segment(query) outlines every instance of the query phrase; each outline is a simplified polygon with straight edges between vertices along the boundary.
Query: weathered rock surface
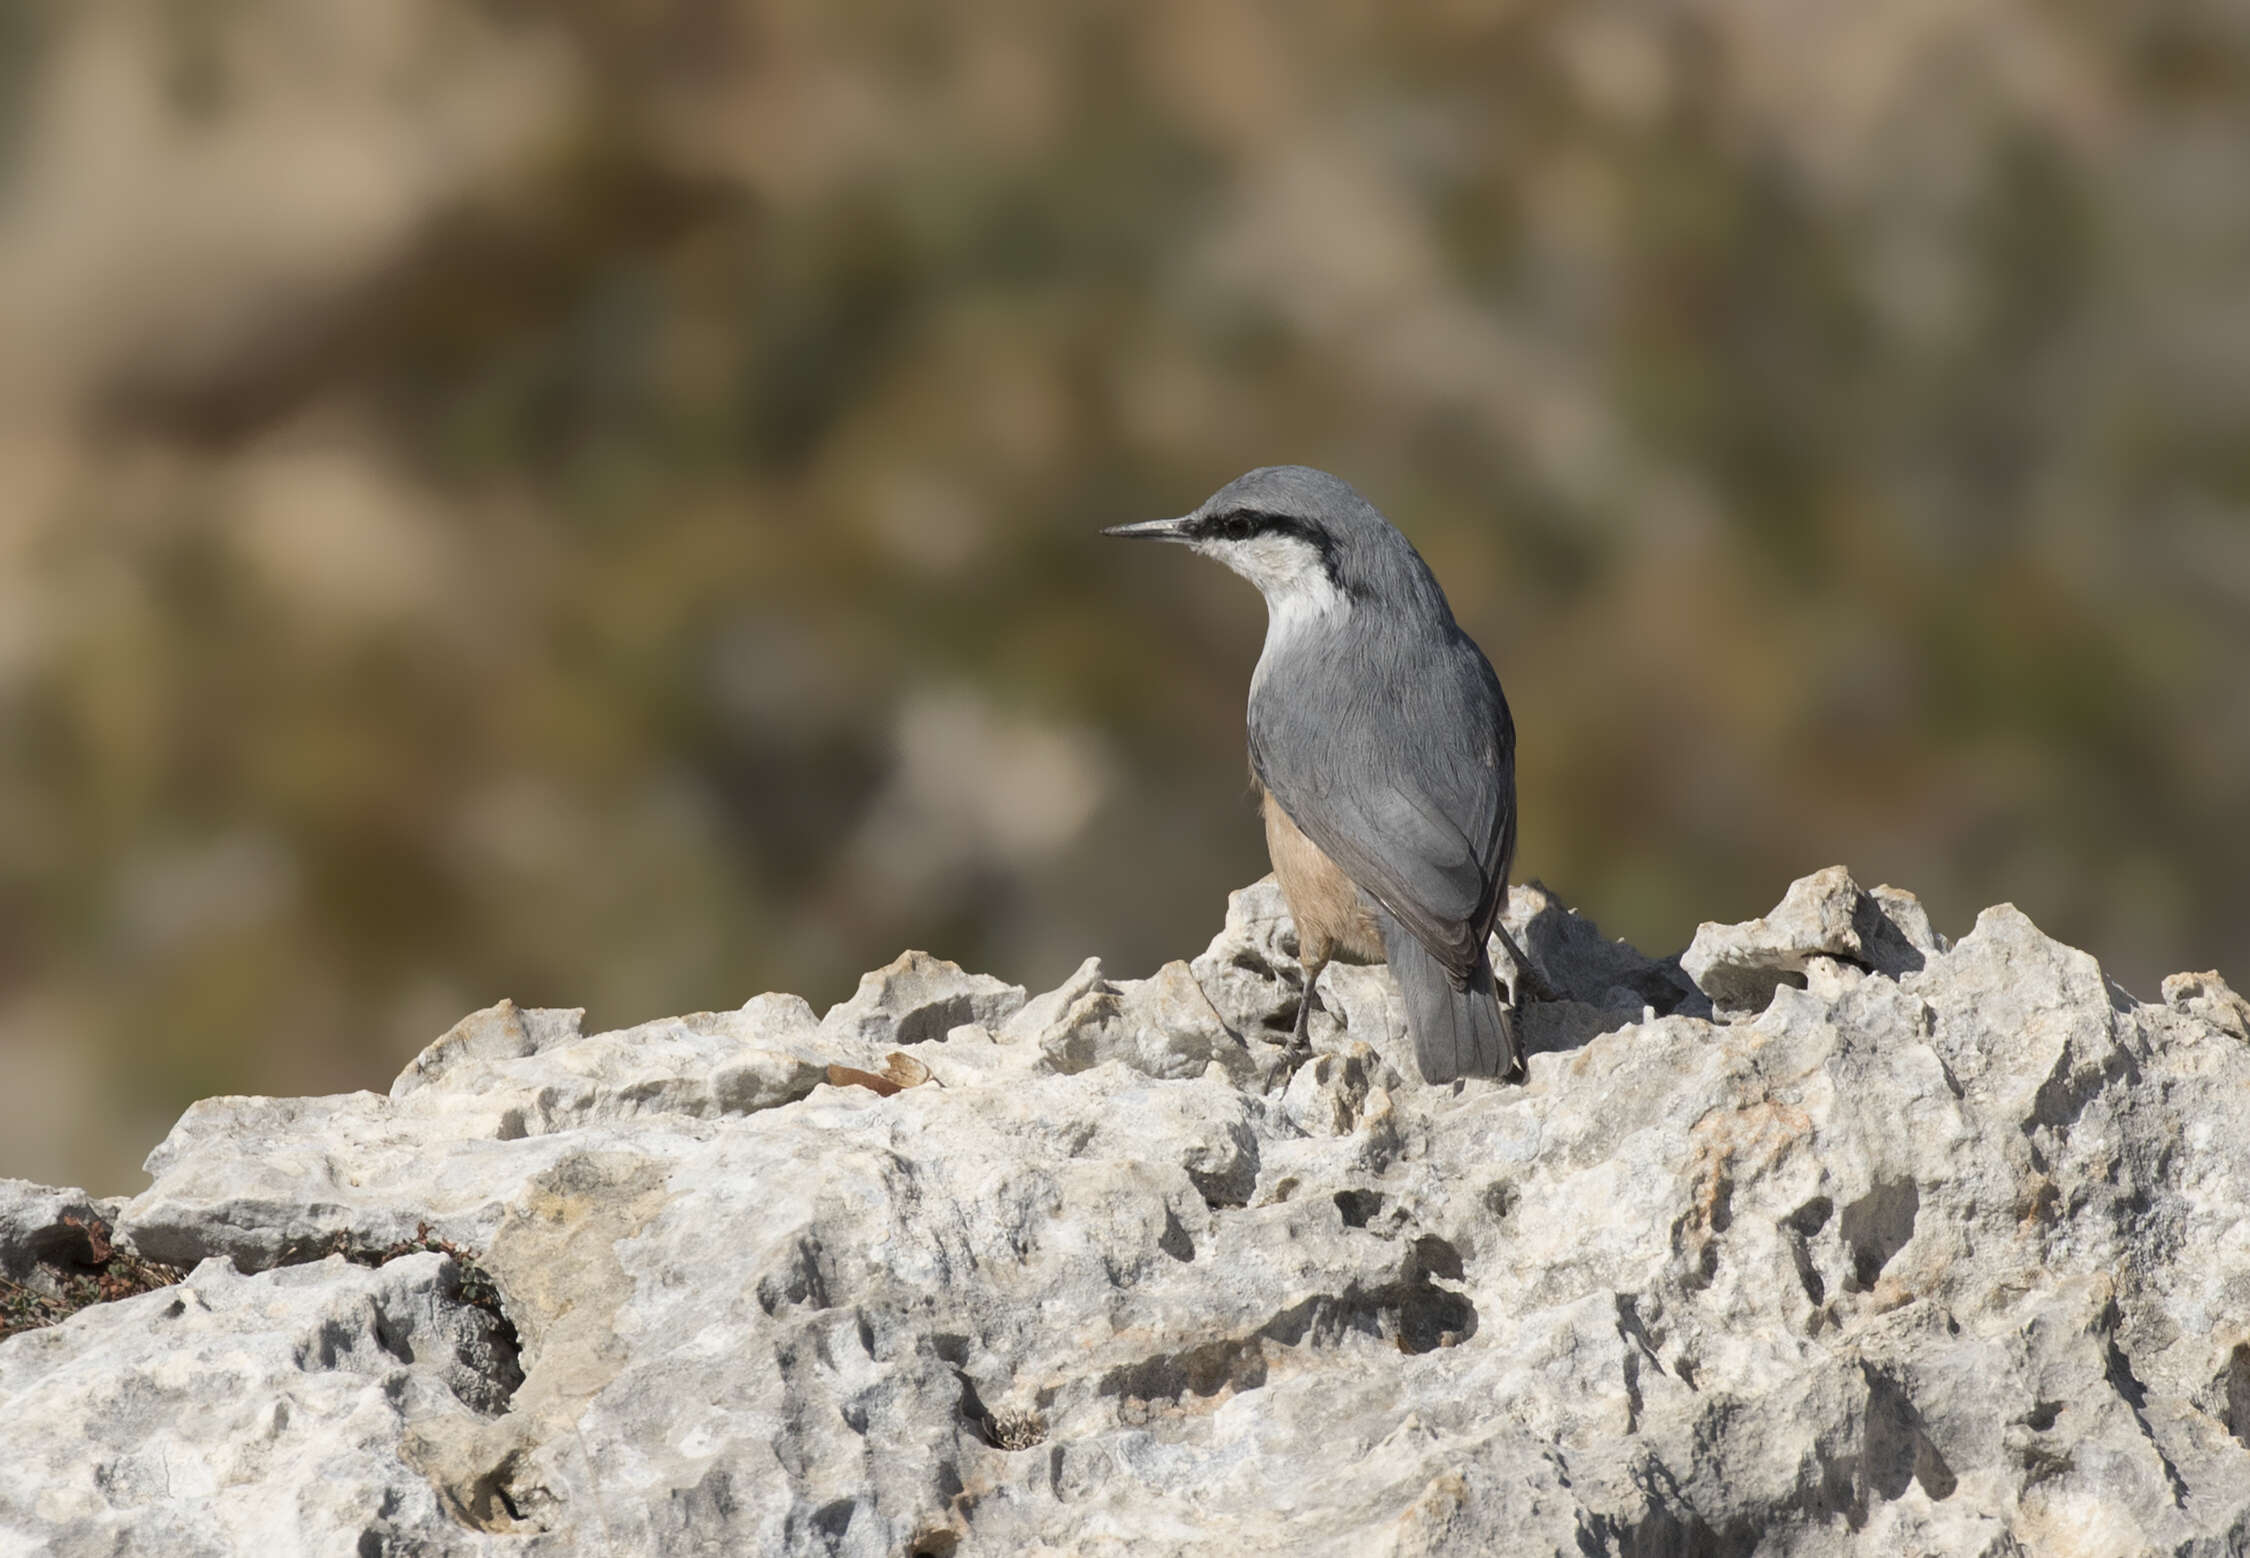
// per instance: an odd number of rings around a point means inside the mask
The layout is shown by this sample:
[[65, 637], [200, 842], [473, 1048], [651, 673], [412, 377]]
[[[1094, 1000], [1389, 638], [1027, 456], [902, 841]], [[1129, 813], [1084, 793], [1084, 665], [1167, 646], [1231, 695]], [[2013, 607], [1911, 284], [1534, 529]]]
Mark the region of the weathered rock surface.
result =
[[[1906, 893], [1860, 890], [1840, 869], [1806, 879], [1764, 921], [1705, 929], [1680, 960], [1649, 960], [1526, 889], [1510, 923], [1562, 1000], [1528, 1008], [1529, 1084], [1421, 1085], [1383, 968], [1332, 967], [1301, 1065], [1281, 1050], [1300, 996], [1288, 923], [1270, 882], [1237, 894], [1209, 951], [1143, 980], [1112, 980], [1095, 959], [1039, 997], [911, 953], [822, 1020], [792, 997], [587, 1037], [574, 1014], [493, 1007], [439, 1039], [385, 1096], [204, 1101], [149, 1159], [154, 1185], [107, 1216], [143, 1257], [195, 1267], [185, 1281], [0, 1343], [0, 1551], [35, 1553], [896, 1553], [2223, 1554], [2250, 1542], [2250, 1010], [2215, 972], [2178, 976], [2144, 1005], [2006, 907], [1949, 947]], [[406, 1240], [428, 1234], [482, 1252], [515, 1334], [464, 1300], [454, 1260], [417, 1253], [372, 1270], [325, 1254]], [[0, 1263], [23, 1258], [83, 1196], [0, 1186]]]
[[8, 1447], [0, 1529], [25, 1552], [139, 1552], [187, 1555], [349, 1551], [367, 1536], [411, 1550], [418, 1532], [446, 1526], [438, 1488], [413, 1460], [417, 1433], [502, 1409], [514, 1384], [514, 1349], [483, 1312], [458, 1302], [458, 1271], [446, 1256], [425, 1252], [371, 1270], [336, 1257], [246, 1277], [222, 1259], [206, 1262], [175, 1287], [83, 1311], [64, 1325], [11, 1338], [0, 1378], [0, 1414]]

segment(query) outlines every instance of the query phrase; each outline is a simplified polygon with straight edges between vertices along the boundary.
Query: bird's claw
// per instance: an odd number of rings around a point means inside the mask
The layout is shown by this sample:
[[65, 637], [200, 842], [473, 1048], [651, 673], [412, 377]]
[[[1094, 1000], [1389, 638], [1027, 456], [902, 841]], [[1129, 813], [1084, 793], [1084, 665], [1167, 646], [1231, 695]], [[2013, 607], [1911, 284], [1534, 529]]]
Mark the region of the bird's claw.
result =
[[1495, 925], [1495, 930], [1514, 965], [1515, 977], [1510, 986], [1514, 1004], [1520, 1008], [1527, 999], [1551, 1004], [1565, 998], [1529, 958], [1504, 926]]

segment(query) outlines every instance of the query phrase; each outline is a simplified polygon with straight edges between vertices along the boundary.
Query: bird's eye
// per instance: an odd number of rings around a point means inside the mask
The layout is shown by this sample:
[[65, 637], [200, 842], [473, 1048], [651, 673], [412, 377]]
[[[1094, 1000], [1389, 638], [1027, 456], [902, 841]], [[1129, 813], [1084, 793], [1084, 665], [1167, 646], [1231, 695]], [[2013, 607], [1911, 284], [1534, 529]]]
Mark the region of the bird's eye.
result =
[[1237, 509], [1210, 516], [1199, 527], [1199, 534], [1207, 539], [1234, 542], [1246, 541], [1266, 532], [1272, 523], [1271, 517], [1261, 511]]

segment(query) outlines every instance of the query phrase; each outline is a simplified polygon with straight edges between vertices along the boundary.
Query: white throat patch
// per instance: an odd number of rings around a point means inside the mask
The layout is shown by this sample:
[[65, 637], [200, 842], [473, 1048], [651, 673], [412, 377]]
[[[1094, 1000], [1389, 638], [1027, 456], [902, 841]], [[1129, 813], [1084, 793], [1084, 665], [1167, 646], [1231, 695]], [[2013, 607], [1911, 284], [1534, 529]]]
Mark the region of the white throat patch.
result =
[[1221, 540], [1198, 542], [1194, 549], [1218, 561], [1257, 586], [1272, 604], [1283, 594], [1322, 590], [1333, 593], [1319, 549], [1300, 537], [1268, 533], [1237, 541]]
[[1320, 550], [1302, 539], [1281, 535], [1264, 535], [1237, 542], [1205, 542], [1195, 547], [1258, 586], [1268, 606], [1269, 624], [1263, 650], [1251, 682], [1255, 691], [1271, 663], [1305, 632], [1350, 612], [1349, 597], [1330, 580]]

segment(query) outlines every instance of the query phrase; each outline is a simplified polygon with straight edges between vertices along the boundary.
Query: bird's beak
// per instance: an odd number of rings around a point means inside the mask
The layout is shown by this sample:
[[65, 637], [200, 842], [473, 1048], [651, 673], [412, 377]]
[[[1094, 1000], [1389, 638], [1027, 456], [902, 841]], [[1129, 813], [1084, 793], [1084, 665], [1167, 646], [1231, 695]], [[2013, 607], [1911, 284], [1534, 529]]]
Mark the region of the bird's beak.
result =
[[1188, 519], [1184, 517], [1139, 522], [1105, 528], [1101, 533], [1106, 536], [1130, 539], [1148, 539], [1183, 542], [1189, 539], [1185, 530]]

